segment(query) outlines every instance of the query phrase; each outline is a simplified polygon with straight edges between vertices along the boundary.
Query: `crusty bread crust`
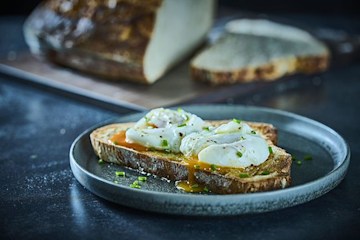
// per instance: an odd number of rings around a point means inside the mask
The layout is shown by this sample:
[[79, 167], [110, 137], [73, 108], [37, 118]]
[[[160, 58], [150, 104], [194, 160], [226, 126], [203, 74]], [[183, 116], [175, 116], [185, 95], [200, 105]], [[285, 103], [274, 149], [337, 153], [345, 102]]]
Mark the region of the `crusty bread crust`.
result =
[[[39, 52], [48, 59], [58, 64], [74, 68], [89, 73], [115, 80], [122, 79], [133, 81], [140, 83], [149, 84], [144, 74], [144, 60], [145, 52], [153, 34], [157, 11], [162, 4], [163, 0], [158, 0], [144, 1], [140, 0], [124, 1], [118, 1], [116, 9], [112, 9], [106, 1], [73, 1], [74, 7], [67, 11], [62, 10], [63, 1], [51, 0], [42, 2], [29, 17], [25, 24], [26, 28], [31, 30], [34, 35], [32, 40], [39, 43], [30, 46], [34, 52]], [[91, 29], [77, 31], [77, 28], [85, 18], [91, 23]], [[42, 19], [45, 24], [39, 24], [39, 19]]]
[[[328, 68], [330, 60], [329, 54], [323, 54], [325, 55], [299, 57], [288, 59], [282, 59], [274, 61], [266, 65], [256, 67], [252, 67], [237, 69], [230, 71], [210, 71], [207, 69], [198, 68], [192, 65], [190, 67], [191, 76], [195, 80], [209, 83], [213, 85], [227, 84], [251, 82], [260, 80], [265, 81], [273, 81], [284, 76], [296, 73], [303, 73], [310, 74], [324, 71]], [[284, 66], [286, 66], [286, 71], [284, 71]]]
[[[211, 192], [222, 194], [245, 193], [252, 192], [267, 191], [286, 187], [290, 185], [291, 180], [290, 176], [291, 156], [282, 149], [272, 144], [277, 141], [276, 129], [271, 124], [259, 123], [249, 123], [250, 126], [259, 132], [267, 139], [273, 150], [274, 154], [270, 155], [269, 159], [259, 166], [250, 166], [244, 170], [238, 169], [232, 169], [225, 174], [215, 171], [210, 172], [202, 170], [195, 170], [195, 177], [197, 182], [205, 184]], [[113, 144], [109, 140], [113, 135], [132, 126], [135, 123], [118, 123], [104, 126], [93, 131], [90, 136], [91, 142], [94, 150], [97, 156], [105, 161], [129, 167], [138, 171], [150, 173], [154, 175], [176, 181], [188, 179], [189, 170], [182, 160], [186, 160], [182, 154], [175, 154], [158, 151], [146, 151], [140, 152], [136, 150]], [[240, 178], [239, 174], [244, 171], [251, 177], [244, 178]], [[219, 125], [225, 121], [211, 121], [212, 124]], [[267, 175], [261, 175], [265, 170], [271, 172]]]

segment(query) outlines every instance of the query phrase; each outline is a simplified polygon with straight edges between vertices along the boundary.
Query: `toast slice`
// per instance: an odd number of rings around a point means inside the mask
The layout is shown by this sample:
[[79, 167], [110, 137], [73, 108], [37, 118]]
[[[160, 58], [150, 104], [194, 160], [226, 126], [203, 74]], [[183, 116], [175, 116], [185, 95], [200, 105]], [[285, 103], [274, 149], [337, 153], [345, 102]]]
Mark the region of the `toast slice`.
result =
[[190, 64], [191, 74], [193, 79], [206, 82], [213, 84], [227, 84], [241, 82], [249, 82], [258, 80], [273, 81], [283, 76], [298, 73], [304, 73], [309, 74], [323, 71], [328, 68], [330, 55], [328, 49], [324, 44], [313, 37], [307, 32], [297, 28], [265, 20], [254, 20], [243, 19], [231, 21], [225, 26], [226, 32], [220, 39], [193, 58]]
[[[196, 183], [205, 185], [211, 192], [221, 194], [247, 193], [272, 190], [286, 187], [290, 185], [291, 180], [290, 176], [291, 156], [282, 149], [274, 145], [277, 141], [277, 132], [275, 127], [271, 124], [248, 122], [246, 123], [266, 139], [273, 152], [265, 162], [258, 166], [252, 166], [245, 168], [235, 168], [227, 169], [227, 171], [198, 169], [190, 170], [186, 164], [184, 155], [177, 153], [171, 153], [153, 150], [139, 151], [112, 143], [109, 139], [116, 134], [133, 126], [136, 123], [119, 123], [103, 126], [93, 131], [90, 136], [91, 142], [96, 155], [104, 161], [114, 163], [140, 171], [150, 173], [154, 175], [176, 181], [187, 180], [192, 173]], [[227, 121], [209, 121], [214, 126], [219, 126]]]

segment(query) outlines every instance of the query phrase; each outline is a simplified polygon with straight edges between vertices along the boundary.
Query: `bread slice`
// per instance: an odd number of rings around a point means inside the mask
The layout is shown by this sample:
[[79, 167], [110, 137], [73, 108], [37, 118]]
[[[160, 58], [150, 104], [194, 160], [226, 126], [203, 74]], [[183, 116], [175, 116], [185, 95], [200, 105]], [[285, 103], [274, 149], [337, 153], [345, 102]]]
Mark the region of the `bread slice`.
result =
[[214, 9], [214, 0], [183, 0], [179, 1], [167, 0], [124, 0], [112, 1], [94, 0], [90, 1], [84, 0], [72, 0], [66, 1], [50, 0], [45, 1], [36, 8], [26, 21], [24, 28], [25, 39], [33, 53], [43, 55], [51, 61], [86, 72], [118, 80], [126, 79], [149, 84], [159, 79], [163, 74], [187, 55], [203, 41], [212, 24]]
[[224, 35], [216, 42], [201, 52], [193, 58], [190, 65], [192, 78], [196, 80], [204, 81], [213, 84], [224, 84], [240, 82], [249, 82], [257, 80], [274, 80], [286, 75], [297, 73], [313, 73], [323, 71], [328, 68], [330, 55], [326, 46], [306, 32], [297, 28], [288, 26], [265, 20], [253, 20], [243, 19], [229, 22], [225, 27], [226, 31]]
[[[249, 126], [261, 134], [272, 148], [273, 152], [265, 162], [258, 166], [251, 166], [244, 169], [235, 168], [229, 169], [225, 172], [215, 171], [208, 171], [201, 169], [195, 170], [194, 176], [197, 183], [205, 184], [211, 192], [222, 194], [244, 193], [273, 190], [289, 186], [291, 180], [290, 176], [291, 156], [282, 149], [274, 145], [277, 141], [277, 130], [270, 124], [248, 122]], [[189, 178], [189, 170], [184, 162], [185, 158], [182, 154], [177, 154], [160, 151], [137, 151], [133, 149], [113, 144], [109, 139], [118, 132], [123, 131], [134, 125], [134, 123], [119, 123], [104, 126], [93, 131], [90, 136], [91, 142], [94, 150], [97, 156], [105, 161], [118, 164], [149, 173], [175, 181], [186, 180]], [[224, 123], [224, 121], [211, 121], [210, 123], [216, 126]]]

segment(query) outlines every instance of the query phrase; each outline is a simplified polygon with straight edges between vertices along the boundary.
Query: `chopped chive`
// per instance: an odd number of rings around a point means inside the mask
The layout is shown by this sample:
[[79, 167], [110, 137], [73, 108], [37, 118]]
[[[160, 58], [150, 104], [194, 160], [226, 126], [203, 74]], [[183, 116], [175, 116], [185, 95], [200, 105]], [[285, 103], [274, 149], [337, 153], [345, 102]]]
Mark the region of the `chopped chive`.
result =
[[116, 176], [121, 176], [125, 177], [125, 172], [123, 171], [117, 171], [115, 172]]
[[138, 184], [140, 183], [136, 180], [131, 184], [130, 185], [131, 188], [136, 188], [140, 189], [142, 187]]
[[165, 139], [161, 141], [161, 146], [164, 147], [168, 147], [168, 141]]
[[270, 171], [266, 170], [262, 172], [261, 175], [269, 175], [270, 173]]
[[194, 165], [195, 170], [196, 169], [200, 169], [200, 165]]
[[185, 123], [178, 125], [178, 127], [182, 127], [186, 126], [186, 123]]
[[138, 180], [143, 182], [147, 181], [147, 177], [145, 176], [140, 176], [139, 175]]
[[268, 147], [269, 153], [272, 154], [273, 154], [273, 150], [272, 147]]
[[301, 165], [302, 163], [302, 161], [301, 160], [297, 160], [296, 163], [297, 165]]
[[234, 118], [232, 121], [239, 124], [241, 123], [241, 120], [237, 119]]
[[187, 123], [190, 119], [191, 118], [187, 115], [185, 115], [186, 117], [186, 121]]
[[151, 121], [150, 120], [148, 117], [144, 116], [145, 121], [147, 122]]
[[120, 144], [116, 141], [113, 141], [113, 144], [118, 145]]
[[205, 186], [203, 190], [205, 192], [209, 192], [209, 189]]
[[236, 153], [239, 158], [240, 158], [244, 155], [239, 151]]
[[98, 162], [98, 164], [103, 164], [105, 162], [101, 159], [99, 159]]
[[208, 131], [210, 131], [209, 127], [204, 127], [201, 129]]
[[249, 176], [249, 174], [244, 173], [240, 173], [239, 176], [241, 178], [248, 178]]
[[217, 170], [217, 166], [215, 164], [211, 164], [210, 166], [212, 171], [216, 171]]
[[177, 111], [178, 112], [180, 113], [184, 110], [182, 108], [178, 108]]
[[200, 186], [198, 184], [194, 184], [190, 187], [193, 188], [198, 188]]
[[131, 189], [132, 188], [135, 188], [140, 189], [142, 187], [140, 185], [130, 184]]
[[304, 160], [312, 160], [313, 159], [311, 155], [305, 155], [304, 158]]
[[252, 134], [256, 134], [256, 133], [253, 129], [251, 132]]
[[114, 180], [114, 183], [116, 184], [120, 183], [116, 180]]

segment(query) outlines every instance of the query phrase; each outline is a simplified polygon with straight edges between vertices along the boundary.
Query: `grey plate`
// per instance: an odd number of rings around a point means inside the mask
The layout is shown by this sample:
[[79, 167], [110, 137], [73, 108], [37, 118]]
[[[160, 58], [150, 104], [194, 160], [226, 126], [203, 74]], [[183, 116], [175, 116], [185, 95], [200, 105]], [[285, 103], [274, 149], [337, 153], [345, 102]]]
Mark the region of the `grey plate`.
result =
[[[279, 140], [279, 145], [297, 158], [302, 161], [301, 166], [293, 162], [292, 169], [292, 176], [293, 182], [291, 187], [285, 189], [259, 193], [224, 195], [212, 195], [183, 193], [175, 188], [174, 182], [170, 182], [148, 175], [148, 180], [142, 184], [142, 189], [135, 189], [128, 187], [138, 176], [146, 174], [121, 167], [114, 164], [99, 164], [98, 159], [94, 153], [90, 143], [89, 136], [92, 130], [109, 123], [136, 121], [142, 117], [144, 113], [135, 114], [119, 118], [93, 127], [80, 135], [73, 143], [70, 150], [70, 162], [71, 168], [77, 180], [86, 188], [100, 197], [119, 204], [148, 211], [186, 215], [229, 215], [265, 212], [284, 208], [307, 202], [326, 193], [338, 185], [345, 175], [350, 162], [350, 152], [348, 146], [342, 137], [333, 130], [323, 124], [301, 116], [286, 112], [272, 109], [254, 107], [212, 105], [194, 106], [183, 107], [183, 109], [196, 114], [204, 119], [229, 119], [236, 118], [245, 120], [272, 123], [278, 128]], [[114, 171], [126, 171], [126, 177], [117, 177]], [[310, 154], [313, 160], [303, 160], [304, 156]]]

